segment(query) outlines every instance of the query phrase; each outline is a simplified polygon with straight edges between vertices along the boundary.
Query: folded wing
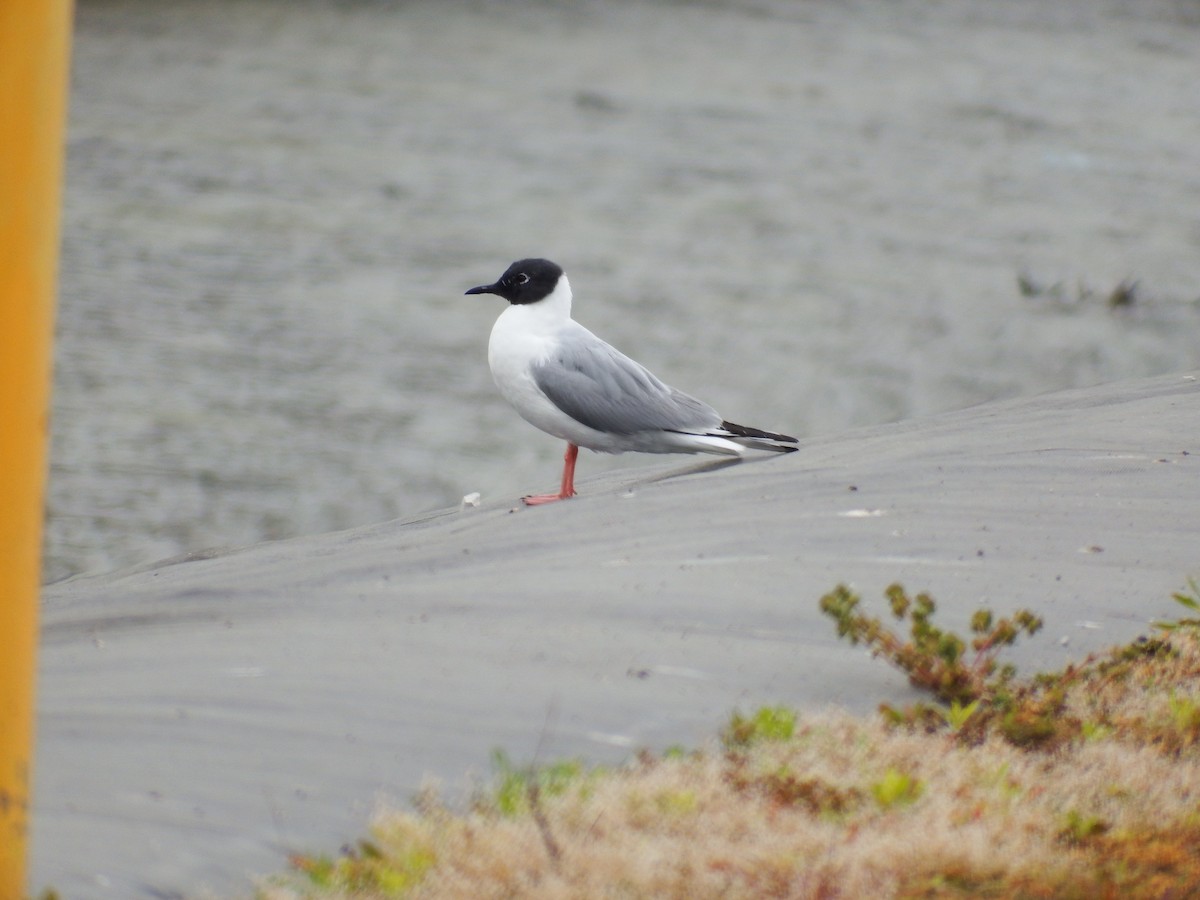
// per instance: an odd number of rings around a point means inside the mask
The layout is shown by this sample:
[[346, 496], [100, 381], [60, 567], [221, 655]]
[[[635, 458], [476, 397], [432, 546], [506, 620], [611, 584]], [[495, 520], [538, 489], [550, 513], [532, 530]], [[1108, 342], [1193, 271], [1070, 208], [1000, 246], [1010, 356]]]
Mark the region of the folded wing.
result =
[[559, 350], [532, 371], [536, 384], [557, 407], [577, 421], [598, 431], [622, 435], [657, 430], [703, 433], [722, 426], [722, 417], [710, 406], [663, 383], [644, 367], [624, 355], [582, 327], [577, 325], [563, 336]]

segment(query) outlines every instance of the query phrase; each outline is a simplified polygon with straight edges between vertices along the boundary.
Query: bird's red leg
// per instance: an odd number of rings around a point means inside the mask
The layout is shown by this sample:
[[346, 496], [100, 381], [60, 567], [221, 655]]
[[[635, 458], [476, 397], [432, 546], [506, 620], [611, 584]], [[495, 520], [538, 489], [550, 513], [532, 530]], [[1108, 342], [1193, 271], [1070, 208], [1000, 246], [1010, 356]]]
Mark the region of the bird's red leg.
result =
[[522, 498], [526, 505], [539, 505], [569, 498], [575, 495], [573, 482], [575, 466], [578, 454], [578, 447], [572, 443], [568, 443], [564, 458], [564, 465], [560, 492], [557, 494], [533, 495]]

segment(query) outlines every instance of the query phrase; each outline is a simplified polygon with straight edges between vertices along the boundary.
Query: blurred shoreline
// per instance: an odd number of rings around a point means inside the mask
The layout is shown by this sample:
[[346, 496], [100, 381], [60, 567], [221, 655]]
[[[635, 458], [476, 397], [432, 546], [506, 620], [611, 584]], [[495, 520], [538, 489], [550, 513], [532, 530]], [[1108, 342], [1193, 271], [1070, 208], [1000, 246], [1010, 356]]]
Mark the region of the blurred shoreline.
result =
[[[682, 389], [703, 397], [729, 417], [812, 437], [982, 402], [1200, 366], [1200, 240], [1194, 3], [876, 3], [585, 4], [328, 3], [81, 0], [75, 36], [45, 580], [99, 572], [202, 549], [351, 527], [454, 504], [473, 490], [491, 502], [551, 486], [562, 448], [511, 413], [490, 385], [484, 349], [497, 306], [460, 294], [522, 255], [549, 255], [571, 271], [578, 318]], [[584, 456], [580, 476], [661, 464], [661, 459]], [[1123, 282], [1137, 281], [1131, 303], [1113, 307], [1107, 299]]]

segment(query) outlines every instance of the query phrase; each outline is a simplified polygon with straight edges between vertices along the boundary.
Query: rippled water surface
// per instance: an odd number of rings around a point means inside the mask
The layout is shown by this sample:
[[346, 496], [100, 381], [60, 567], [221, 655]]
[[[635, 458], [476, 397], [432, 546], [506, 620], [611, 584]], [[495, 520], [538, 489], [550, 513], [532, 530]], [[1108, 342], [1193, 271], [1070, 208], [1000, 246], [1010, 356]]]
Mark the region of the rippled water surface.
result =
[[[1197, 8], [1186, 3], [725, 3], [451, 3], [145, 2], [80, 0], [77, 11], [60, 304], [46, 575], [50, 580], [204, 548], [346, 527], [455, 503], [468, 491], [499, 500], [556, 484], [561, 446], [507, 410], [491, 384], [484, 355], [499, 299], [461, 296], [520, 256], [545, 255], [566, 266], [576, 292], [576, 317], [680, 388], [705, 398], [732, 420], [809, 435], [1063, 387], [1200, 366], [1200, 122]], [[579, 474], [638, 462], [584, 455]]]

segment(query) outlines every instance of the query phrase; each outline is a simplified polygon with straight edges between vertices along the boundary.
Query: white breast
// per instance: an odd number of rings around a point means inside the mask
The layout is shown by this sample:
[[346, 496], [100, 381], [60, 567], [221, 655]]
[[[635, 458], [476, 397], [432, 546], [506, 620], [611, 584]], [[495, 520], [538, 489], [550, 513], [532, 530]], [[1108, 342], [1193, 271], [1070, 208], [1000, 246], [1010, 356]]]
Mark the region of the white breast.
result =
[[502, 395], [524, 415], [534, 395], [541, 396], [532, 378], [532, 367], [548, 358], [554, 348], [555, 340], [548, 330], [531, 328], [530, 306], [514, 305], [508, 307], [496, 321], [491, 333], [488, 350], [489, 366], [494, 380]]

